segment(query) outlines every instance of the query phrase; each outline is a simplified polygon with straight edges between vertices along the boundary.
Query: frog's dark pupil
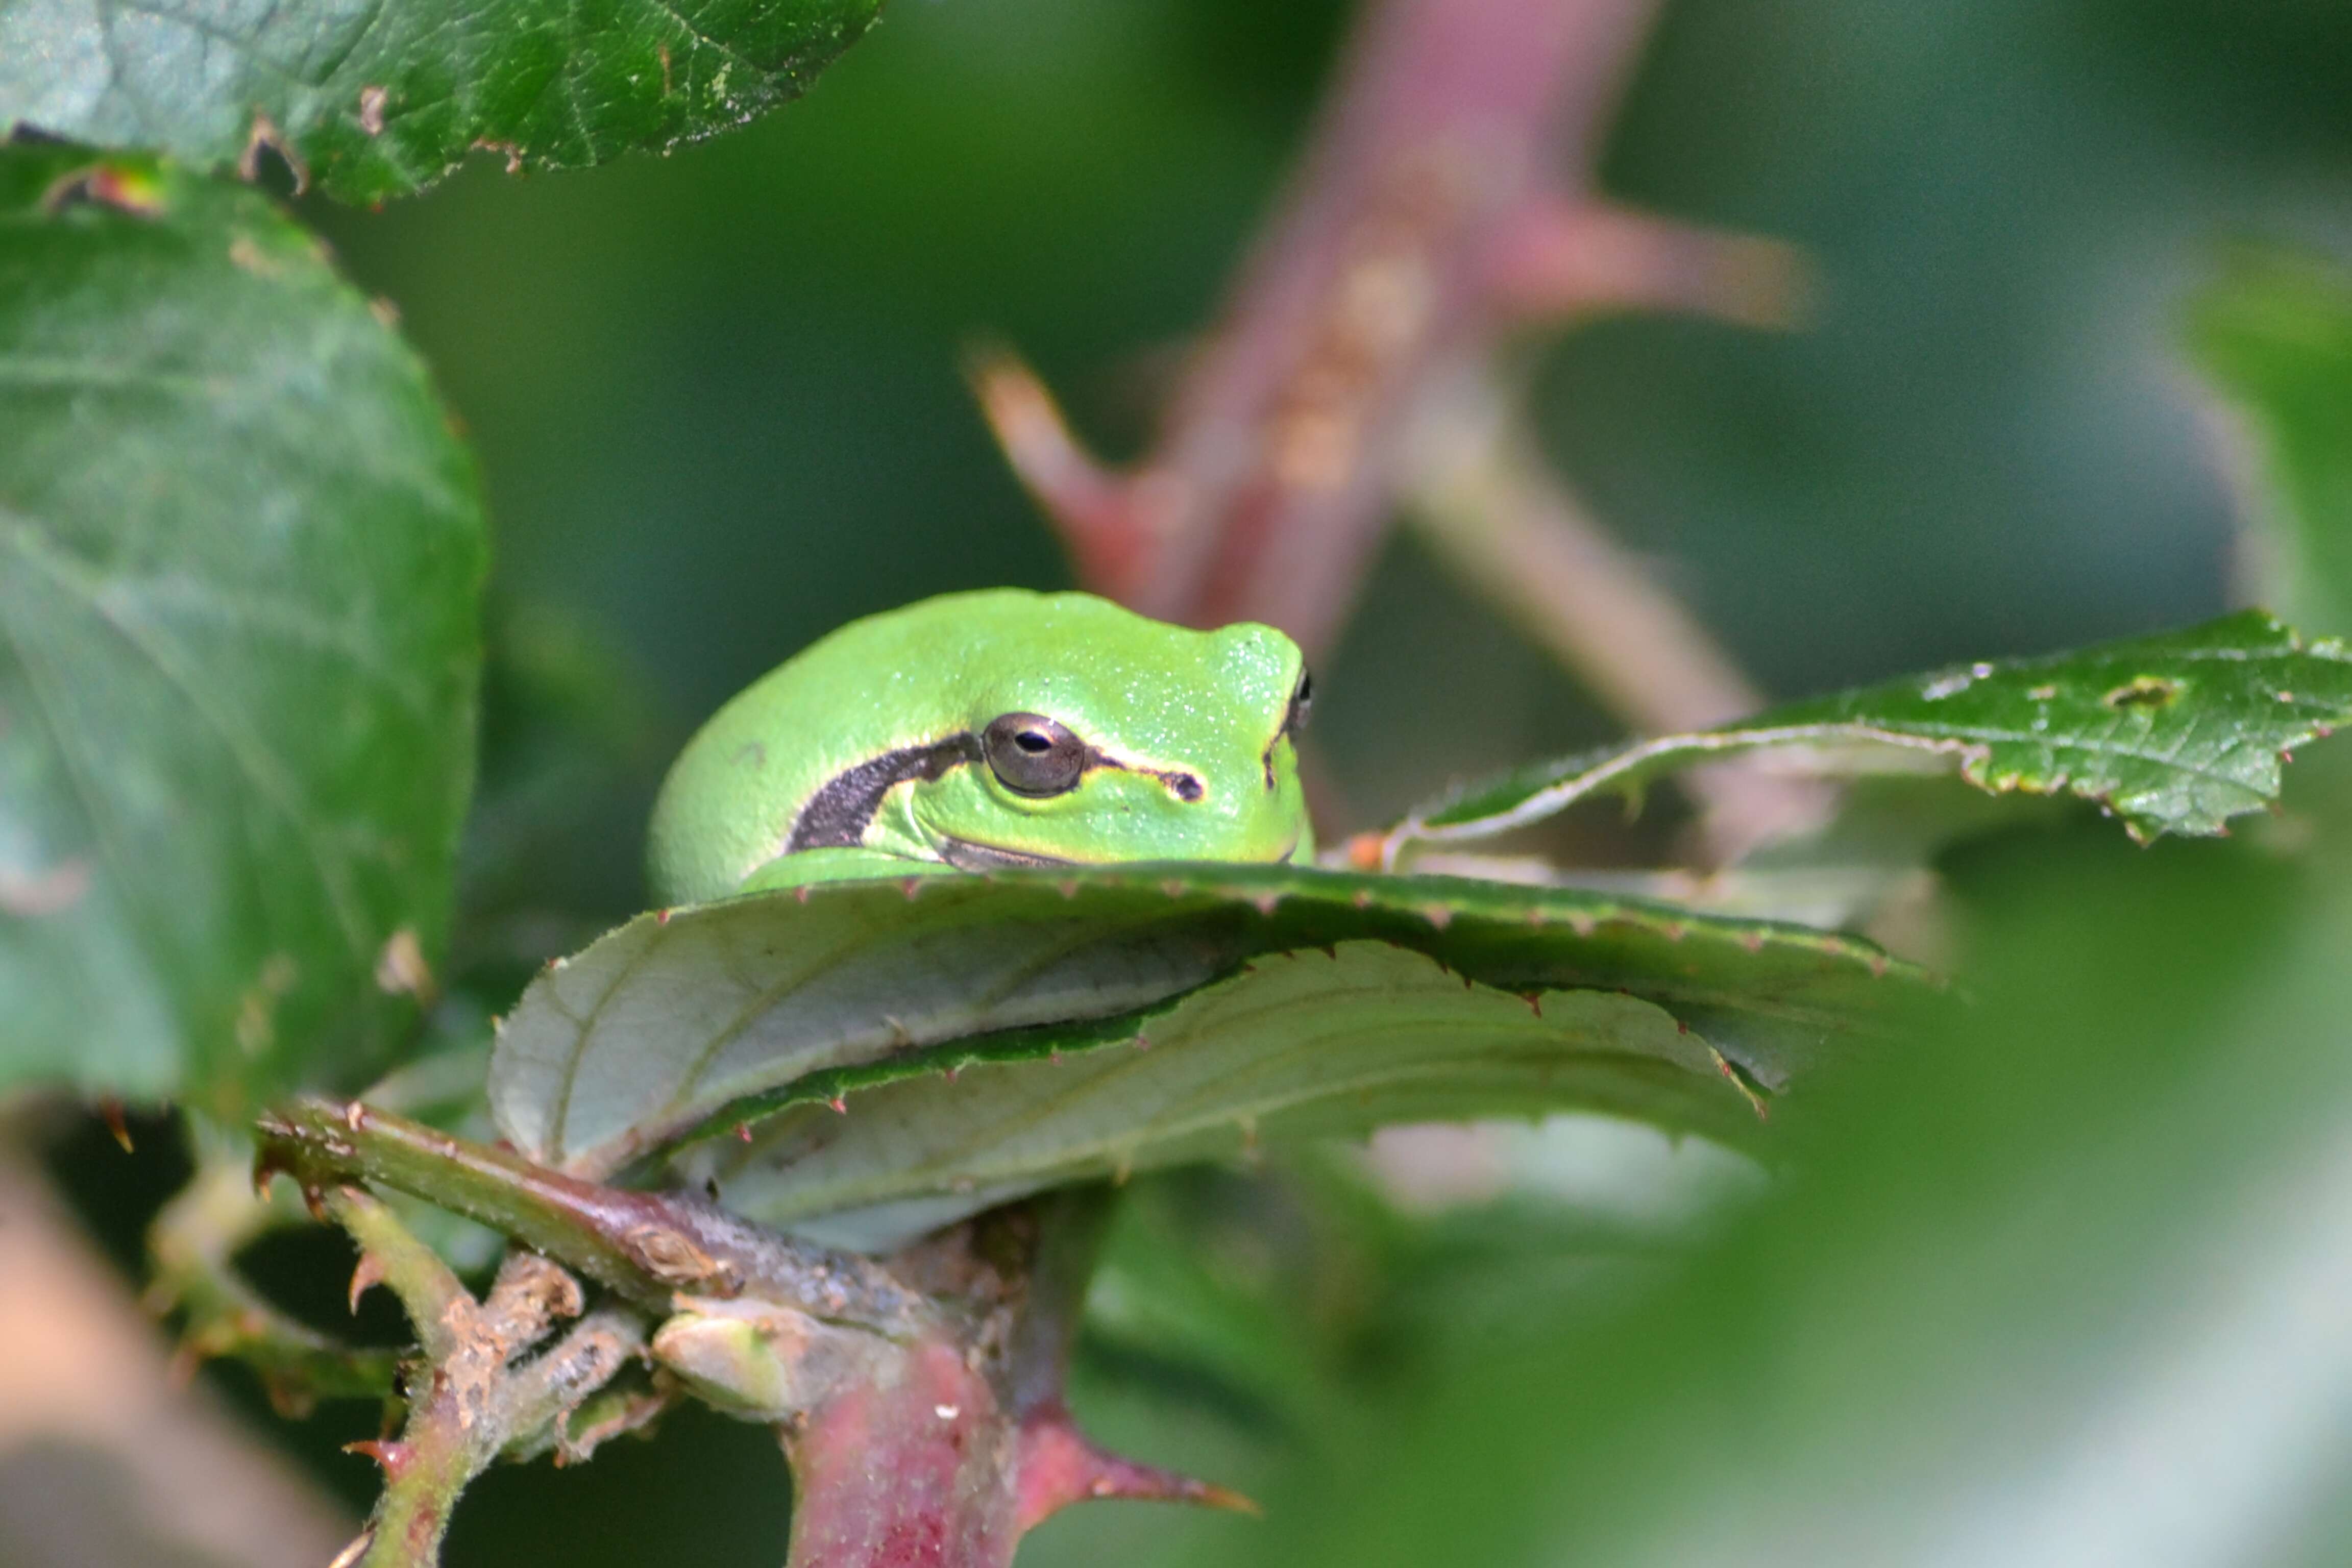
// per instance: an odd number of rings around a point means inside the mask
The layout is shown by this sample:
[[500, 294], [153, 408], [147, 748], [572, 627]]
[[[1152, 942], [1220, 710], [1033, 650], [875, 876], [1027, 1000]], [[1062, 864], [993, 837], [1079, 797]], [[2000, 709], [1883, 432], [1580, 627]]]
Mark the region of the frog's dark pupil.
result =
[[1060, 795], [1076, 786], [1088, 764], [1089, 752], [1085, 742], [1055, 720], [1034, 713], [1021, 712], [1001, 715], [988, 725], [981, 738], [981, 751], [998, 780], [1016, 794], [1035, 797]]

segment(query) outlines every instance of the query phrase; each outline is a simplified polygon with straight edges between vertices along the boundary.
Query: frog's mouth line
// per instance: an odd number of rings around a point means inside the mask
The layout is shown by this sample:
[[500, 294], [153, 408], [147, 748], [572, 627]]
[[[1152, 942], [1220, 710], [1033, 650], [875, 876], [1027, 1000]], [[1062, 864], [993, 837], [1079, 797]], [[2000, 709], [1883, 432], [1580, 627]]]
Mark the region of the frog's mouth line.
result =
[[936, 843], [942, 860], [957, 869], [973, 872], [1011, 868], [1049, 868], [1072, 866], [1081, 863], [1063, 858], [998, 847], [944, 835]]
[[[1089, 862], [1025, 851], [1003, 848], [942, 835], [936, 845], [942, 859], [956, 869], [975, 872], [1011, 868], [1053, 868], [1088, 865], [1114, 865], [1119, 862]], [[1296, 854], [1298, 840], [1295, 837], [1271, 863], [1287, 862]]]

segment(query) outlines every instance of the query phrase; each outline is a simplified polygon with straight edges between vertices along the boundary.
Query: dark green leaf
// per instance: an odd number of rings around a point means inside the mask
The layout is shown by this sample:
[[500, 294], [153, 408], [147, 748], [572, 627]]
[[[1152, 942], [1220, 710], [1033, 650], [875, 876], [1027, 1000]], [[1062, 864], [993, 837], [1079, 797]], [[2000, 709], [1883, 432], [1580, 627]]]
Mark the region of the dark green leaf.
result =
[[1635, 900], [1444, 878], [1370, 877], [1296, 868], [1188, 864], [825, 884], [640, 917], [535, 982], [507, 1023], [494, 1053], [490, 1092], [502, 1132], [533, 1158], [583, 1173], [604, 1173], [717, 1115], [728, 1120], [961, 1061], [1032, 1056], [1132, 1037], [1131, 1015], [1229, 973], [1256, 955], [1372, 938], [1423, 953], [1481, 983], [1519, 992], [1575, 986], [1627, 991], [1699, 1029], [1756, 1083], [1776, 1089], [1810, 1052], [1838, 1034], [1884, 1035], [1925, 988], [1868, 943], [1799, 927], [1713, 919]]
[[2217, 835], [2230, 817], [2266, 807], [2280, 796], [2282, 755], [2352, 718], [2352, 657], [2335, 640], [2306, 645], [2274, 617], [2252, 610], [2189, 629], [2042, 658], [1976, 664], [1791, 705], [1720, 730], [1671, 736], [1527, 768], [1455, 792], [1393, 829], [1392, 841], [1481, 837], [1547, 817], [1602, 789], [1625, 790], [1706, 759], [1771, 746], [1879, 743], [1951, 755], [1968, 782], [1989, 792], [2068, 793], [2095, 801], [2143, 841], [2163, 834]]
[[511, 167], [583, 167], [632, 150], [666, 149], [734, 128], [795, 96], [873, 21], [880, 0], [603, 0], [585, 5], [546, 0], [299, 0], [258, 6], [205, 0], [172, 6], [119, 6], [101, 0], [0, 0], [0, 132], [14, 122], [89, 145], [159, 149], [204, 165], [252, 164], [255, 147], [270, 144], [335, 197], [362, 203], [413, 192], [444, 175], [477, 146], [504, 155]]
[[2276, 603], [2305, 625], [2334, 632], [2352, 632], [2352, 271], [2315, 258], [2273, 251], [2242, 252], [2229, 274], [2198, 300], [2191, 323], [2191, 344], [2200, 365], [2244, 412], [2255, 444], [2263, 494], [2249, 499], [2264, 531], [2265, 569]]
[[484, 531], [474, 474], [415, 357], [328, 265], [316, 243], [257, 193], [149, 162], [21, 146], [0, 150], [0, 1082], [47, 1078], [122, 1097], [179, 1096], [229, 1115], [273, 1085], [353, 1068], [415, 1012], [413, 997], [443, 942], [454, 847], [470, 775]]
[[907, 1078], [848, 1100], [845, 1118], [823, 1106], [799, 1106], [741, 1155], [713, 1168], [731, 1210], [849, 1247], [884, 1248], [968, 1215], [1054, 1185], [1246, 1152], [1264, 1140], [1367, 1133], [1387, 1123], [1589, 1109], [1736, 1142], [1755, 1134], [1759, 1114], [1707, 1043], [1656, 1005], [1610, 990], [1544, 991], [1531, 998], [1469, 983], [1426, 956], [1377, 942], [1348, 942], [1332, 950], [1268, 955], [1234, 977], [1192, 992], [1145, 1020], [1129, 1042], [1070, 1054], [977, 1064], [959, 1076]]

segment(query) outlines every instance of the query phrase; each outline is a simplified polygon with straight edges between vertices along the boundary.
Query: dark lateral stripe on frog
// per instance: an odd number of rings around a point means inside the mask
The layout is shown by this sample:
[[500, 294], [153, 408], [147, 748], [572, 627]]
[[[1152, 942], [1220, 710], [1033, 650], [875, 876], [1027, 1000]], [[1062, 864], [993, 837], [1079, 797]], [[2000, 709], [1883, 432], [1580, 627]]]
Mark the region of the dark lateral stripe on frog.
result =
[[936, 781], [952, 767], [982, 760], [980, 738], [967, 731], [930, 743], [891, 751], [857, 764], [831, 778], [812, 795], [796, 818], [785, 847], [786, 854], [819, 847], [857, 847], [888, 790], [908, 780]]
[[[795, 820], [783, 853], [818, 848], [860, 847], [885, 795], [898, 784], [912, 780], [935, 781], [954, 767], [985, 761], [980, 736], [967, 731], [940, 741], [888, 752], [837, 773], [816, 790]], [[1138, 773], [1155, 778], [1186, 802], [1200, 800], [1203, 789], [1198, 778], [1190, 773], [1150, 768], [1121, 761], [1089, 747], [1083, 764], [1087, 771], [1102, 768]], [[998, 858], [988, 865], [1066, 863], [1049, 857], [1030, 857], [1015, 851], [988, 851]], [[950, 853], [948, 861], [967, 869], [985, 868], [978, 863], [967, 866]]]

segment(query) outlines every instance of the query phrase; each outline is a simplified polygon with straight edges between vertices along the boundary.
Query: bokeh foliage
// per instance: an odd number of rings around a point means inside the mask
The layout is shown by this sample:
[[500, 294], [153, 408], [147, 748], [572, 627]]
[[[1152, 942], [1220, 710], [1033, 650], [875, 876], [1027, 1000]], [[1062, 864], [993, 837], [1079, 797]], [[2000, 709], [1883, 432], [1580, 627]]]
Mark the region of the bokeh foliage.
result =
[[[1258, 1184], [1158, 1239], [1162, 1256], [1265, 1218], [1240, 1317], [1286, 1331], [1229, 1352], [1301, 1407], [1332, 1379], [1377, 1397], [1348, 1423], [1272, 1416], [1146, 1332], [1099, 1340], [1080, 1394], [1106, 1436], [1258, 1488], [1274, 1525], [1108, 1509], [1052, 1524], [1024, 1561], [1242, 1561], [1629, 1558], [1936, 1559], [2100, 1537], [1928, 1535], [1960, 1518], [2063, 1525], [2099, 1479], [2096, 1413], [2163, 1407], [2140, 1367], [2223, 1366], [2218, 1387], [2307, 1388], [2300, 1444], [2207, 1403], [2213, 1476], [2236, 1454], [2287, 1455], [2281, 1491], [2249, 1490], [2273, 1535], [2197, 1535], [2194, 1494], [2126, 1494], [2181, 1559], [2333, 1561], [2335, 1542], [2290, 1483], [2341, 1460], [2326, 1313], [2342, 1281], [2293, 1265], [2297, 1236], [2262, 1195], [2328, 1166], [2345, 864], [2323, 746], [2294, 769], [2288, 818], [2234, 845], [2158, 847], [2033, 832], [1948, 858], [1965, 958], [1989, 1001], [1948, 1046], [1957, 1065], [1867, 1073], [1792, 1125], [1811, 1172], [1688, 1260], [1633, 1269], [1643, 1292], [1616, 1309], [1541, 1265], [1559, 1240], [1526, 1225], [1417, 1246], [1445, 1225], [1367, 1221], [1319, 1186], [1290, 1210]], [[514, 184], [492, 154], [427, 198], [373, 216], [309, 208], [365, 284], [394, 298], [486, 458], [509, 604], [562, 636], [671, 736], [793, 646], [845, 617], [949, 586], [1057, 579], [1056, 558], [982, 437], [951, 371], [959, 335], [991, 327], [1031, 351], [1109, 446], [1138, 441], [1171, 344], [1204, 318], [1309, 104], [1337, 9], [963, 0], [900, 10], [796, 111], [671, 161]], [[1772, 341], [1695, 323], [1612, 322], [1541, 349], [1538, 398], [1551, 446], [1612, 526], [1659, 555], [1774, 689], [1789, 693], [2189, 621], [2221, 607], [2231, 515], [2171, 332], [2225, 226], [2337, 239], [2352, 132], [2340, 90], [2350, 24], [2336, 8], [1987, 1], [1941, 7], [1672, 5], [1608, 159], [1617, 190], [1807, 242], [1824, 272], [1816, 329]], [[1364, 826], [1458, 775], [1607, 738], [1612, 728], [1535, 655], [1401, 545], [1323, 685], [1322, 740]], [[626, 1562], [691, 1540], [700, 1561], [772, 1562], [774, 1499], [721, 1519], [707, 1501], [774, 1476], [767, 1437], [706, 1423], [583, 1473], [499, 1476], [468, 1508], [451, 1561]], [[495, 842], [499, 957], [561, 950], [637, 904], [635, 844], [650, 769], [535, 763], [606, 744], [539, 712], [490, 773], [568, 785], [514, 795], [535, 828]], [[1467, 1278], [1488, 1288], [1480, 1312], [1405, 1310]], [[2319, 1317], [2232, 1315], [2265, 1280]], [[1263, 1258], [1312, 1231], [1318, 1271]], [[2305, 1253], [2343, 1250], [2310, 1211]]]
[[0, 151], [0, 858], [17, 894], [0, 921], [1, 1085], [56, 1079], [136, 1100], [176, 1097], [228, 1118], [296, 1080], [350, 1083], [413, 1026], [446, 936], [456, 845], [471, 784], [486, 536], [474, 470], [413, 353], [305, 233], [260, 193], [152, 160], [23, 146]]

